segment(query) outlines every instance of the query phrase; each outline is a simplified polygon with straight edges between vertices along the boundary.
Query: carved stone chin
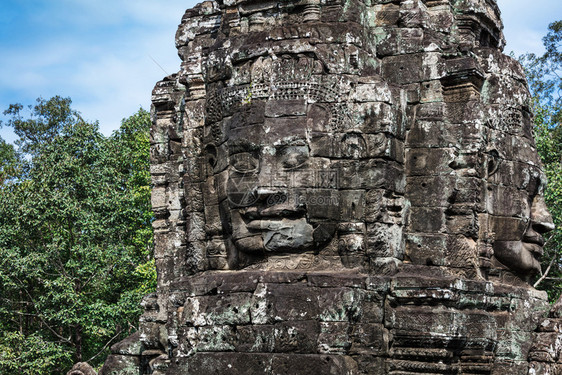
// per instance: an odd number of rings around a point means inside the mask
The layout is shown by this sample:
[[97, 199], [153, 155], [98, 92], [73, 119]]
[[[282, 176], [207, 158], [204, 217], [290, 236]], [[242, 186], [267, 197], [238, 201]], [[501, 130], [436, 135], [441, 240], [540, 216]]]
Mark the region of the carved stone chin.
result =
[[[151, 135], [155, 256], [158, 275], [158, 292], [145, 300], [138, 339], [115, 347], [101, 375], [134, 369], [135, 373], [174, 374], [332, 374], [336, 375], [499, 374], [524, 375], [562, 373], [558, 320], [544, 322], [548, 307], [546, 294], [529, 286], [540, 271], [545, 234], [554, 227], [542, 196], [545, 180], [533, 137], [529, 95], [522, 66], [501, 52], [504, 44], [499, 10], [494, 0], [408, 0], [260, 1], [239, 0], [201, 3], [185, 13], [175, 39], [182, 62], [180, 71], [158, 83], [153, 92], [153, 124]], [[562, 315], [556, 306], [551, 315], [556, 320]]]
[[[522, 168], [517, 172], [522, 175], [522, 180], [513, 182], [509, 197], [496, 197], [491, 193], [491, 198], [498, 201], [494, 205], [504, 204], [508, 206], [502, 210], [510, 209], [514, 213], [512, 217], [498, 216], [494, 210], [490, 216], [490, 220], [495, 239], [493, 243], [494, 258], [512, 272], [527, 281], [541, 272], [541, 265], [540, 261], [543, 254], [543, 247], [545, 243], [544, 234], [554, 229], [552, 218], [545, 204], [542, 192], [545, 182], [542, 172], [537, 169], [530, 169]], [[514, 202], [521, 202], [516, 207], [512, 207]], [[506, 173], [500, 170], [496, 173]], [[500, 175], [493, 178], [498, 179]]]

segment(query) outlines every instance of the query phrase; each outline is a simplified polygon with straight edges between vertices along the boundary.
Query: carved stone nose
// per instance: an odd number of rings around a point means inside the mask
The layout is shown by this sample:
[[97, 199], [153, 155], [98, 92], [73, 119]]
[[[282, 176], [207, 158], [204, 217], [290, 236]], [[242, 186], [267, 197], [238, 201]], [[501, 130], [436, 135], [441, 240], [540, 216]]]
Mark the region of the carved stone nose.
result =
[[282, 206], [286, 208], [284, 209], [289, 209], [287, 190], [275, 188], [265, 187], [258, 187], [254, 192], [256, 198], [260, 201], [264, 203], [266, 208], [274, 206]]
[[531, 223], [532, 229], [539, 233], [546, 233], [555, 229], [552, 217], [549, 212], [543, 197], [542, 195], [537, 195], [533, 200], [531, 211]]
[[264, 187], [260, 187], [255, 190], [256, 197], [257, 196], [261, 198], [270, 196], [278, 194], [285, 194], [285, 192], [279, 189], [270, 188]]

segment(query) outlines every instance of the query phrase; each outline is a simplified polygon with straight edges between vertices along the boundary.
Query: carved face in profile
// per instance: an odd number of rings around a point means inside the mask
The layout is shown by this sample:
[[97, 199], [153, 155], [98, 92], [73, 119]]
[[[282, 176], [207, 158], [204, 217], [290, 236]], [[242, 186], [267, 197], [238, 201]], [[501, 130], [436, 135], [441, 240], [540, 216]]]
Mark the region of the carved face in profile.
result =
[[489, 193], [488, 204], [490, 223], [489, 230], [494, 234], [493, 250], [495, 259], [519, 276], [527, 280], [541, 270], [540, 259], [543, 254], [544, 234], [554, 229], [553, 221], [544, 201], [543, 191], [546, 181], [531, 133], [531, 115], [524, 107], [518, 106], [504, 107], [499, 120], [492, 124], [491, 135], [492, 144], [496, 147], [493, 153], [489, 174], [488, 189]]
[[[524, 218], [513, 218], [506, 223], [504, 219], [494, 219], [497, 221], [496, 225], [504, 225], [513, 228], [513, 233], [506, 235], [502, 235], [495, 240], [493, 247], [496, 259], [516, 273], [526, 278], [539, 273], [541, 269], [540, 260], [543, 254], [543, 246], [545, 241], [542, 235], [547, 232], [554, 229], [551, 217], [547, 209], [542, 196], [540, 193], [528, 194], [529, 208]], [[501, 229], [499, 229], [497, 233], [501, 233]]]

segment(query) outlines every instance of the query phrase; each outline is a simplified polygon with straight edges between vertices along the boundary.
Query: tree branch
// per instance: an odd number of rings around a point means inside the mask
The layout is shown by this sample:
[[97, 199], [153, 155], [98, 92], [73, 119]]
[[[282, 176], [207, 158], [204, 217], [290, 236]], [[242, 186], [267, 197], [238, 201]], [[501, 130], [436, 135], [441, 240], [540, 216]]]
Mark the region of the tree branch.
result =
[[555, 255], [551, 260], [547, 268], [543, 274], [537, 281], [533, 286], [535, 288], [545, 279], [547, 278], [548, 273], [549, 273], [551, 268], [554, 263], [554, 262], [557, 257], [557, 255]]
[[54, 335], [60, 340], [69, 344], [73, 344], [71, 340], [60, 335], [46, 322], [41, 314], [38, 309], [36, 305], [32, 296], [31, 295], [28, 290], [23, 287], [23, 284], [19, 278], [15, 277], [15, 278], [22, 286], [23, 291], [24, 291], [30, 300], [30, 303], [33, 308], [36, 312], [36, 317], [40, 319], [41, 321], [48, 329]]
[[100, 351], [88, 360], [84, 362], [90, 363], [88, 362], [90, 362], [100, 355], [111, 343], [114, 340], [121, 334], [123, 330], [121, 329], [119, 329], [115, 336], [112, 337], [103, 347]]

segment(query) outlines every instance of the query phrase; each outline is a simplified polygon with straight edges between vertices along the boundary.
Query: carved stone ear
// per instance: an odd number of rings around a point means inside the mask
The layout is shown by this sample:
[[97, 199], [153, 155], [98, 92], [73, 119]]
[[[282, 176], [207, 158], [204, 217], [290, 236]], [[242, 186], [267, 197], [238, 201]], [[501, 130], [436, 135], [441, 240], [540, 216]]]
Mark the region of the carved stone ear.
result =
[[499, 153], [496, 149], [492, 149], [487, 151], [487, 178], [489, 178], [495, 174], [499, 168], [500, 165], [502, 160]]
[[216, 167], [217, 161], [217, 156], [218, 152], [216, 146], [213, 144], [208, 144], [205, 148], [205, 153], [207, 161], [212, 168]]

